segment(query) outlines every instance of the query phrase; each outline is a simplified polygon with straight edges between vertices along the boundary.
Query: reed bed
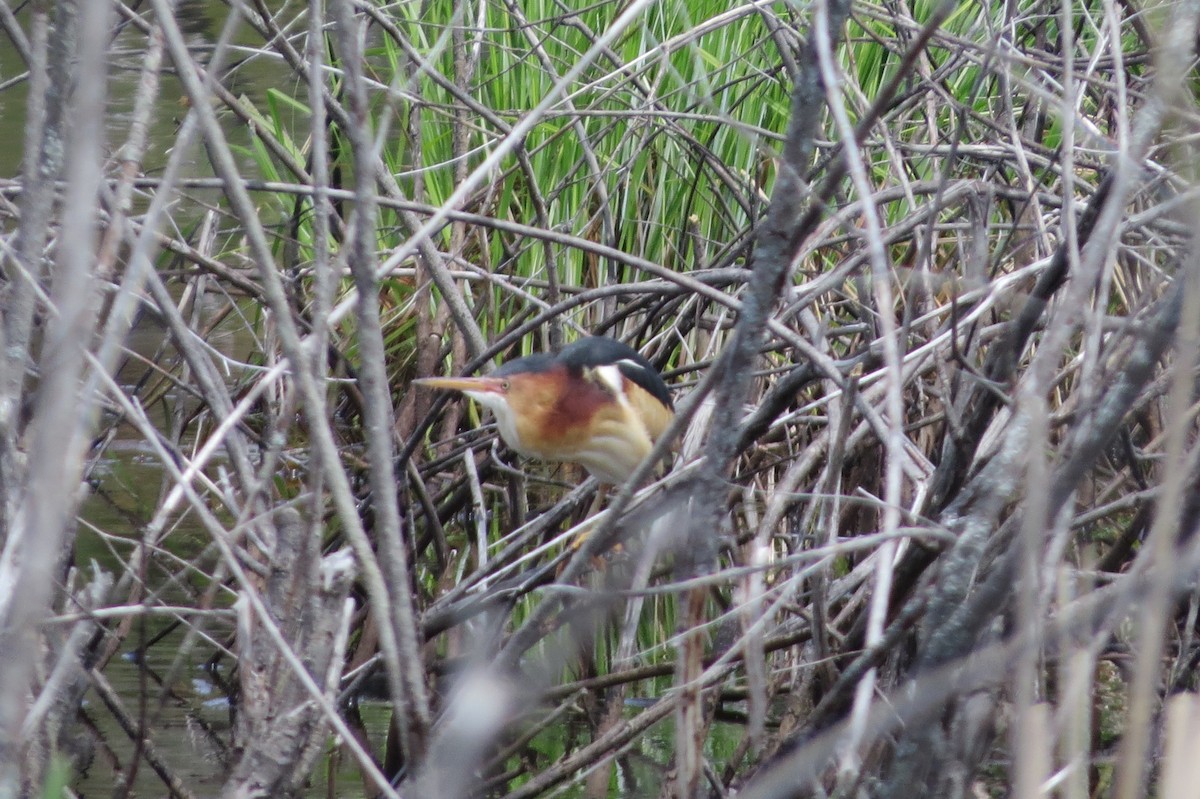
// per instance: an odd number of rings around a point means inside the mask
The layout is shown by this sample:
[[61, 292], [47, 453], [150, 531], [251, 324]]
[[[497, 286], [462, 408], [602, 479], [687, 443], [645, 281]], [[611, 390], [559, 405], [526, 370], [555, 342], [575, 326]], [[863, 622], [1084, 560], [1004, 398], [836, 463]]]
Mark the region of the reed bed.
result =
[[[1200, 308], [1196, 164], [1198, 7], [1192, 2], [765, 2], [670, 0], [568, 6], [551, 0], [405, 3], [336, 1], [191, 5], [115, 2], [0, 6], [22, 72], [3, 92], [23, 91], [23, 168], [0, 178], [0, 513], [0, 795], [635, 797], [1188, 796], [1195, 786], [1199, 483], [1195, 419]], [[590, 333], [631, 343], [667, 378], [676, 421], [640, 474], [596, 503], [597, 484], [580, 469], [517, 458], [478, 408], [410, 386], [420, 376], [478, 374], [511, 357], [552, 350]]]

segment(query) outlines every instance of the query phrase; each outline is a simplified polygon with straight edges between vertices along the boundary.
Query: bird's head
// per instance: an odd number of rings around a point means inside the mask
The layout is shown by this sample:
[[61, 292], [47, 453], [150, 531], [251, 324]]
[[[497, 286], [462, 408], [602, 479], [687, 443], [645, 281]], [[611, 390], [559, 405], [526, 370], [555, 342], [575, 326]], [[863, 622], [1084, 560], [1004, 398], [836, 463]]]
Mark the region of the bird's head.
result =
[[469, 377], [426, 378], [414, 380], [415, 384], [437, 389], [459, 391], [493, 412], [502, 437], [509, 446], [520, 453], [538, 455], [522, 442], [530, 437], [527, 432], [523, 437], [522, 430], [536, 416], [540, 418], [545, 407], [557, 401], [566, 391], [562, 375], [553, 370], [552, 357], [544, 355], [534, 355], [508, 362], [487, 376]]

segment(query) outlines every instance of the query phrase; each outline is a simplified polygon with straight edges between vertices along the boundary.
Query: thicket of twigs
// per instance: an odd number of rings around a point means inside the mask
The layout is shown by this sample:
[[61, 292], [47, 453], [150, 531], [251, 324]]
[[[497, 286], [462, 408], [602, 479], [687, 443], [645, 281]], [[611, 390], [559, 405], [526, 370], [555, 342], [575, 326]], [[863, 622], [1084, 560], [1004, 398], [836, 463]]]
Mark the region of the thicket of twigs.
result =
[[[0, 184], [0, 519], [0, 796], [70, 794], [86, 765], [91, 783], [163, 795], [614, 796], [1180, 796], [1195, 785], [1197, 611], [1199, 460], [1194, 431], [1200, 312], [1196, 2], [912, 2], [713, 3], [679, 0], [570, 7], [550, 2], [241, 4], [210, 11], [210, 39], [180, 30], [188, 3], [66, 2], [0, 5], [0, 23], [27, 70], [3, 90], [27, 92], [23, 171]], [[616, 336], [642, 350], [674, 388], [678, 416], [655, 462], [588, 516], [597, 487], [579, 471], [516, 459], [476, 409], [408, 388], [413, 377], [484, 372], [497, 360], [556, 347], [586, 332]], [[223, 724], [185, 689], [197, 663], [229, 690]], [[167, 666], [123, 691], [108, 679], [127, 652]], [[201, 741], [222, 787], [195, 783], [178, 753]], [[371, 689], [390, 700], [383, 729], [365, 722]], [[120, 526], [80, 515], [86, 499], [119, 510]], [[132, 350], [129, 332], [159, 326], [161, 346]], [[162, 721], [176, 703], [196, 721], [186, 733]], [[129, 484], [129, 449], [155, 469]]]

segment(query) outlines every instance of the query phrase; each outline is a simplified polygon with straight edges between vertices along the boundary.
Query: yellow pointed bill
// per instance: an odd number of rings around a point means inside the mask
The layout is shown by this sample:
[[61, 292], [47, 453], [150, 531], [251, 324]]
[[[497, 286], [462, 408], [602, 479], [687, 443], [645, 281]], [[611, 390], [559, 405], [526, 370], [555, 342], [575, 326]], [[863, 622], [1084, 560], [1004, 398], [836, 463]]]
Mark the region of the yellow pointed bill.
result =
[[434, 377], [414, 379], [413, 384], [431, 388], [464, 392], [501, 392], [501, 380], [491, 377]]

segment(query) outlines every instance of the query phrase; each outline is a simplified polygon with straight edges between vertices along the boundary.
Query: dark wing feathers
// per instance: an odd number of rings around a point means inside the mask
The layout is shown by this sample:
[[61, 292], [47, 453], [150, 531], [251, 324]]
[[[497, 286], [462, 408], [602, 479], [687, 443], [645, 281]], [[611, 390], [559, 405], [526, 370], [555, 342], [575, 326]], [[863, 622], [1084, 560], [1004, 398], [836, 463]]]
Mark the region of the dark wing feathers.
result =
[[665, 407], [673, 412], [673, 403], [669, 389], [654, 366], [632, 347], [612, 338], [596, 336], [582, 338], [564, 347], [557, 356], [542, 353], [526, 356], [507, 362], [492, 372], [492, 376], [499, 377], [523, 373], [544, 373], [560, 365], [577, 374], [585, 369], [614, 364], [625, 377], [643, 389]]
[[615, 364], [624, 376], [643, 389], [669, 409], [673, 409], [673, 404], [668, 387], [652, 364], [633, 348], [615, 339], [597, 336], [583, 338], [564, 347], [556, 359], [571, 370]]

